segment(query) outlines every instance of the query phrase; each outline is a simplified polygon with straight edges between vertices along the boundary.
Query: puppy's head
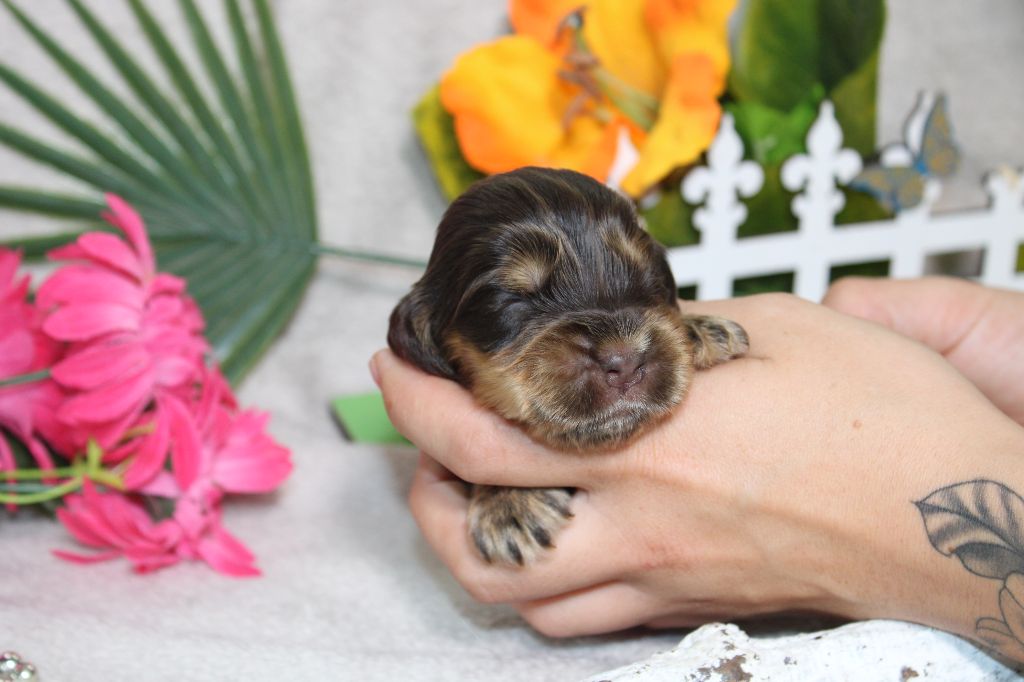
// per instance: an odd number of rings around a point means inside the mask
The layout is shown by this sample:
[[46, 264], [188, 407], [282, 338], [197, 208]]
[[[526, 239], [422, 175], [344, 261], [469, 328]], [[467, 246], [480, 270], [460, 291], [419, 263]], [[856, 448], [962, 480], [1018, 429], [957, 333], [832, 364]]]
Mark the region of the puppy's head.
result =
[[562, 447], [589, 447], [614, 444], [629, 437], [645, 423], [664, 414], [682, 399], [690, 372], [690, 353], [676, 301], [676, 288], [662, 249], [641, 229], [631, 202], [587, 176], [564, 170], [525, 168], [479, 181], [451, 205], [441, 221], [427, 272], [392, 313], [388, 341], [394, 352], [429, 372], [453, 379], [470, 388], [480, 402], [524, 426], [534, 437]]

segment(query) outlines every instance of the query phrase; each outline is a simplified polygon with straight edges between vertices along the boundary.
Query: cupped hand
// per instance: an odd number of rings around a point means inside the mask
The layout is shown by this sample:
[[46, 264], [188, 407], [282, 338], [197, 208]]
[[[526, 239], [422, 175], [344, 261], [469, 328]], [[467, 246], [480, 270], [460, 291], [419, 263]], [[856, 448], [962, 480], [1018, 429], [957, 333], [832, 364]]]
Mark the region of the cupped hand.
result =
[[[1020, 478], [1014, 458], [1024, 450], [1022, 431], [938, 354], [888, 330], [785, 295], [686, 305], [688, 313], [720, 315], [743, 324], [751, 340], [749, 356], [697, 374], [685, 401], [672, 415], [615, 452], [587, 453], [555, 451], [529, 439], [520, 429], [481, 408], [457, 384], [421, 373], [384, 350], [371, 361], [394, 425], [424, 452], [410, 494], [411, 509], [426, 539], [461, 584], [479, 601], [512, 603], [530, 624], [545, 634], [560, 636], [605, 632], [640, 625], [686, 625], [784, 611], [826, 612], [852, 618], [887, 617], [919, 621], [963, 633], [972, 632], [975, 615], [991, 607], [992, 590], [930, 547], [914, 502], [952, 481], [983, 477], [1005, 480]], [[507, 486], [575, 487], [574, 517], [545, 558], [523, 570], [488, 564], [474, 550], [466, 529], [467, 492], [461, 480]]]
[[1024, 293], [985, 287], [966, 280], [941, 277], [930, 277], [913, 280], [849, 278], [838, 281], [831, 288], [822, 303], [841, 312], [875, 322], [923, 343], [941, 354], [969, 379], [997, 406], [1019, 423], [1024, 424]]

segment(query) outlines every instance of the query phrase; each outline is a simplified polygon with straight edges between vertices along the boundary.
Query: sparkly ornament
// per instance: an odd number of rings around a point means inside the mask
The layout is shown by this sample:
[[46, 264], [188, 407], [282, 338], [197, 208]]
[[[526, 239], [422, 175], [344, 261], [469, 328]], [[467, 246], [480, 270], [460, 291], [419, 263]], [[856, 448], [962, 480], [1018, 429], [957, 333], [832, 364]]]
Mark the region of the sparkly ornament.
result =
[[30, 663], [23, 661], [16, 652], [7, 651], [0, 654], [0, 682], [39, 682], [35, 666]]

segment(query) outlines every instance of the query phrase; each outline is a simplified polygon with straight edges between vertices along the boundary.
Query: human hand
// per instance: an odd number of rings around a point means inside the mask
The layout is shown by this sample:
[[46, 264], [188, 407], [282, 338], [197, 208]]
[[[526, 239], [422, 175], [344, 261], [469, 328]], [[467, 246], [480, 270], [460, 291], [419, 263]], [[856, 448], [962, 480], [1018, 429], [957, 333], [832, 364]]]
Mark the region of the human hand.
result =
[[985, 287], [969, 281], [943, 277], [930, 277], [914, 280], [848, 278], [840, 280], [829, 289], [823, 303], [841, 312], [875, 322], [923, 343], [941, 354], [978, 387], [994, 404], [1019, 423], [1024, 424], [1024, 294]]
[[[890, 617], [926, 623], [964, 634], [972, 634], [975, 618], [995, 607], [994, 589], [931, 548], [914, 502], [950, 482], [986, 477], [1024, 490], [1017, 462], [1024, 448], [1021, 429], [993, 406], [938, 354], [887, 330], [787, 296], [770, 295], [714, 303], [686, 304], [686, 313], [722, 315], [743, 325], [751, 338], [750, 356], [696, 375], [688, 397], [672, 416], [617, 451], [579, 454], [552, 450], [526, 437], [520, 429], [483, 409], [457, 384], [421, 373], [384, 350], [371, 361], [393, 423], [424, 452], [410, 494], [411, 509], [426, 538], [457, 579], [477, 600], [512, 603], [530, 624], [548, 635], [563, 636], [611, 631], [637, 625], [686, 625], [789, 610], [825, 612], [853, 618]], [[509, 486], [573, 487], [573, 520], [556, 539], [557, 548], [526, 571], [485, 564], [467, 537], [465, 485], [455, 477], [478, 483]]]

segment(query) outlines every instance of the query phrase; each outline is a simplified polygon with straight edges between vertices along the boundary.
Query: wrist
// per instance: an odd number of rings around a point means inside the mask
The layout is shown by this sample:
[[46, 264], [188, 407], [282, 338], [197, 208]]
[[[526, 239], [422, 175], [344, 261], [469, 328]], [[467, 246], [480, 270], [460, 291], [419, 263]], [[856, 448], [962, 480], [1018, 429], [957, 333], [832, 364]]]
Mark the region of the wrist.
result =
[[[978, 430], [974, 436], [956, 444], [956, 450], [919, 459], [906, 475], [893, 477], [889, 504], [878, 504], [876, 511], [864, 517], [847, 556], [856, 556], [849, 567], [855, 575], [833, 592], [833, 612], [852, 618], [886, 618], [913, 621], [953, 632], [977, 642], [987, 641], [996, 622], [1009, 632], [1006, 594], [1002, 594], [1008, 577], [1024, 569], [1024, 478], [1020, 464], [1024, 459], [1024, 430], [1004, 419], [998, 428]], [[1015, 577], [1010, 587], [1024, 581]], [[1024, 609], [1019, 616], [1024, 623]]]

